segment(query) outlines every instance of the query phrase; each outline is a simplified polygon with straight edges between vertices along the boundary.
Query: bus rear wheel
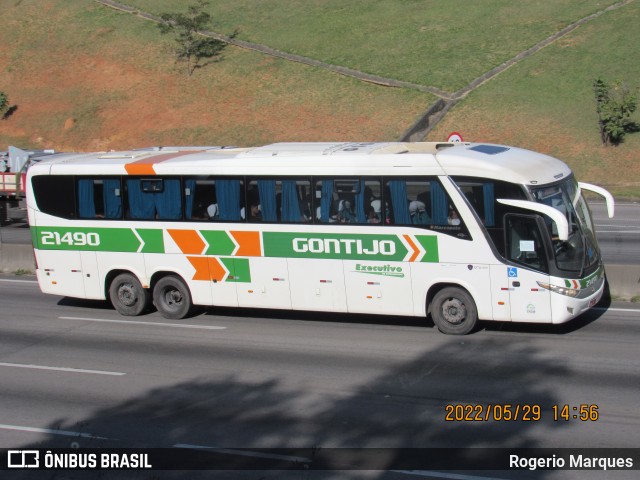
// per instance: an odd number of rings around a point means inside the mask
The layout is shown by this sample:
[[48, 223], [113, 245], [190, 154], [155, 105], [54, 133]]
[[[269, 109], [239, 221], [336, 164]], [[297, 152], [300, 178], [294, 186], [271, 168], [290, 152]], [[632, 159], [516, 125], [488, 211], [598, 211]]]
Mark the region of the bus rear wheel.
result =
[[163, 317], [169, 319], [182, 319], [188, 316], [192, 310], [193, 306], [190, 292], [183, 280], [175, 276], [171, 275], [161, 278], [155, 285], [153, 291], [153, 303]]
[[137, 316], [143, 313], [148, 307], [150, 303], [150, 292], [143, 288], [141, 284], [135, 276], [127, 273], [119, 274], [111, 283], [109, 290], [109, 295], [111, 302], [114, 307], [121, 315], [128, 316]]
[[442, 333], [457, 335], [464, 335], [472, 331], [475, 327], [477, 323], [477, 309], [474, 301], [467, 291], [456, 287], [448, 287], [439, 291], [432, 300], [431, 311], [432, 318], [435, 324]]

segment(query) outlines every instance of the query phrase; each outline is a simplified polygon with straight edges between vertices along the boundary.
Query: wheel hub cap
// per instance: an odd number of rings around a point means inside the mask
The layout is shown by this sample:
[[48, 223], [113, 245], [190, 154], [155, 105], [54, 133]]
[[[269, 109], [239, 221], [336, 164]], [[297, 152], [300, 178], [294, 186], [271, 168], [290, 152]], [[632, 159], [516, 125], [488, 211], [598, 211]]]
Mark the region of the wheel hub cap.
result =
[[135, 304], [137, 299], [132, 285], [121, 285], [118, 291], [118, 297], [121, 303], [126, 306], [131, 306]]
[[182, 296], [179, 291], [175, 290], [172, 290], [167, 292], [165, 296], [167, 304], [172, 306], [175, 305], [179, 305], [182, 301]]
[[464, 304], [458, 299], [453, 298], [446, 300], [443, 304], [442, 309], [445, 320], [453, 324], [460, 324], [465, 320], [466, 316], [466, 308]]

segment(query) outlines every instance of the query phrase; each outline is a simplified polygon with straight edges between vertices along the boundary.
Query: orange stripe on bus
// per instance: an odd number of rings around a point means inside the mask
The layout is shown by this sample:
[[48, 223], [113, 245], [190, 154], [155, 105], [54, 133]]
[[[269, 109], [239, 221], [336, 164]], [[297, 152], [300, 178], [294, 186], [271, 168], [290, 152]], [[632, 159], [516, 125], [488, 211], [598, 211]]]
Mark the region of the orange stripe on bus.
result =
[[129, 175], [156, 175], [154, 165], [159, 163], [179, 157], [192, 154], [198, 152], [192, 151], [184, 151], [182, 152], [172, 152], [148, 157], [125, 165], [125, 169]]
[[227, 273], [227, 271], [217, 258], [210, 257], [186, 257], [195, 269], [193, 280], [203, 280], [207, 281], [214, 280], [219, 282], [223, 281]]
[[206, 244], [195, 230], [180, 230], [168, 229], [167, 231], [172, 238], [184, 254], [200, 254], [204, 251]]
[[238, 256], [253, 256], [258, 257], [262, 255], [261, 246], [260, 233], [252, 231], [231, 231], [230, 233], [235, 240], [239, 247], [235, 255]]
[[420, 253], [420, 251], [413, 241], [409, 235], [403, 235], [404, 238], [414, 251], [413, 255], [410, 257], [409, 262], [414, 262]]

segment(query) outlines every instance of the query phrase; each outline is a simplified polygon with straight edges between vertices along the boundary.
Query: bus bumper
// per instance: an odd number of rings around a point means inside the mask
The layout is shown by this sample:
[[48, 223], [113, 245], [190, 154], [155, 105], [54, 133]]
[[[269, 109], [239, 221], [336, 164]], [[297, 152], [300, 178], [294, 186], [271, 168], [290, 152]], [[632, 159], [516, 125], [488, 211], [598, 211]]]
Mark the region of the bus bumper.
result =
[[554, 293], [552, 295], [552, 323], [557, 324], [568, 322], [595, 306], [603, 297], [605, 286], [604, 277], [597, 287], [593, 286], [593, 292], [584, 296], [580, 296], [577, 298], [573, 298]]

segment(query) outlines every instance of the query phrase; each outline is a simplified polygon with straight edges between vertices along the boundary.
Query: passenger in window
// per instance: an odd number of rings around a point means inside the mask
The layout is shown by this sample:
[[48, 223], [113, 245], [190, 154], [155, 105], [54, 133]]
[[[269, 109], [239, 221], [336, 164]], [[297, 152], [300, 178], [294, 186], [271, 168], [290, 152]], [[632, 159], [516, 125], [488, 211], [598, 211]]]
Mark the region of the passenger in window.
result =
[[300, 203], [301, 217], [301, 223], [308, 223], [312, 221], [311, 204], [311, 199], [310, 195], [306, 195]]
[[460, 225], [461, 221], [457, 212], [455, 209], [450, 209], [449, 212], [448, 218], [447, 220], [449, 225], [457, 226]]
[[[370, 205], [374, 212], [376, 217], [379, 221], [374, 223], [378, 223], [382, 222], [381, 204], [381, 200], [377, 199], [373, 199], [375, 200], [372, 200]], [[375, 222], [371, 222], [369, 223], [373, 223]]]
[[376, 213], [375, 209], [373, 206], [369, 206], [367, 213], [367, 223], [369, 223], [376, 224], [382, 222], [378, 213]]
[[207, 208], [207, 213], [209, 220], [213, 221], [217, 221], [219, 218], [219, 208], [217, 203], [213, 203], [215, 204], [210, 204]]
[[249, 209], [249, 221], [252, 222], [258, 222], [262, 221], [262, 216], [260, 208], [260, 205], [252, 204]]
[[411, 219], [411, 223], [415, 225], [428, 225], [430, 222], [429, 216], [426, 212], [426, 207], [424, 203], [416, 200], [409, 203], [409, 211]]
[[356, 216], [351, 207], [351, 202], [347, 201], [341, 202], [341, 207], [338, 212], [338, 218], [340, 223], [356, 223]]

